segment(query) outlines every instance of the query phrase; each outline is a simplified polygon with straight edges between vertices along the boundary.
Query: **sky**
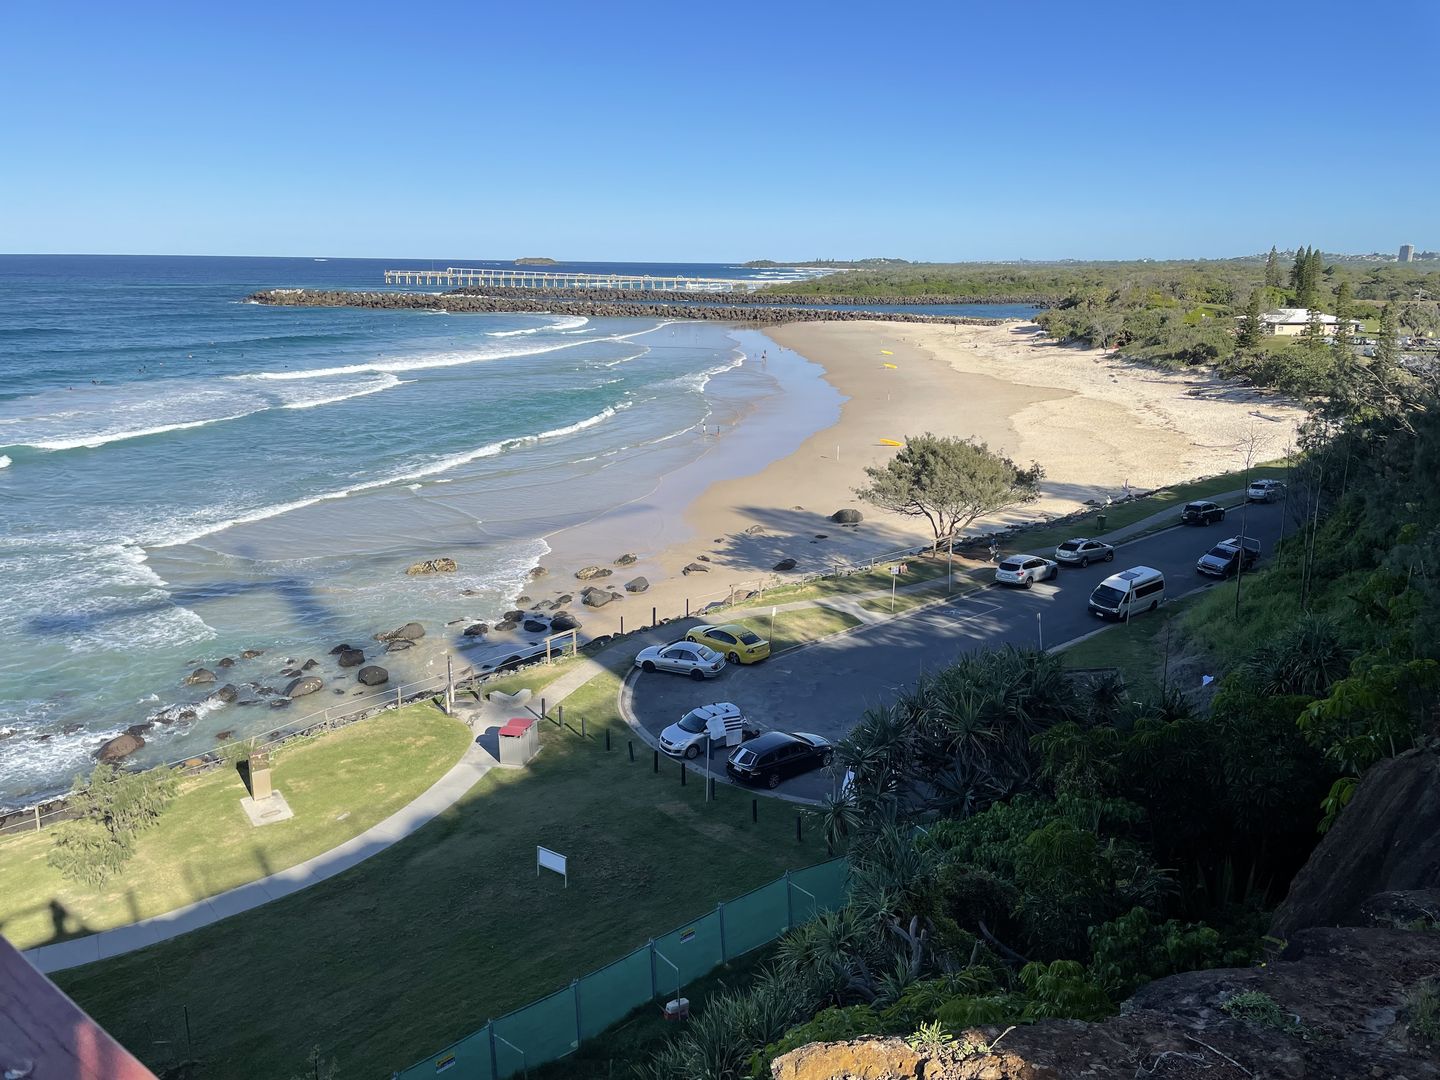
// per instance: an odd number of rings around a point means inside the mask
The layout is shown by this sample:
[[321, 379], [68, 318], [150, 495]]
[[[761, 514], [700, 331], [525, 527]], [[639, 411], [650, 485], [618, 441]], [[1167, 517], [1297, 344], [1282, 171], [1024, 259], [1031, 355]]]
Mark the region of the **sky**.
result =
[[424, 258], [445, 257], [660, 261], [898, 257], [928, 261], [1223, 257], [1309, 244], [1331, 252], [1440, 248], [1440, 83], [1432, 60], [1440, 13], [1434, 0], [1379, 0], [1363, 5], [1210, 2], [814, 3], [451, 2], [180, 4], [7, 0], [0, 16], [0, 251]]

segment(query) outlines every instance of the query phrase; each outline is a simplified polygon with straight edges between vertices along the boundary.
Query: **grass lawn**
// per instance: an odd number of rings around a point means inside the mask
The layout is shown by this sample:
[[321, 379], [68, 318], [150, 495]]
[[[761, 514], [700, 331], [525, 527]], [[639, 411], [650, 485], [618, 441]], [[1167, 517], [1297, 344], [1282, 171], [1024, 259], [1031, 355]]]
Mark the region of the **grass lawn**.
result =
[[772, 653], [857, 626], [860, 620], [850, 614], [821, 606], [780, 612], [775, 616], [772, 637], [771, 620], [769, 613], [740, 618], [739, 622], [756, 633], [771, 640]]
[[141, 835], [123, 877], [98, 890], [67, 882], [45, 862], [52, 845], [52, 831], [15, 836], [0, 842], [0, 930], [20, 949], [122, 925], [177, 908], [293, 865], [344, 842], [412, 801], [457, 762], [468, 744], [468, 730], [427, 703], [416, 704], [280, 750], [274, 758], [273, 781], [296, 814], [293, 819], [256, 829], [249, 824], [238, 802], [247, 792], [237, 772], [227, 767], [182, 782], [181, 792], [154, 829]]
[[[758, 824], [750, 823], [750, 794], [718, 784], [716, 802], [704, 803], [704, 784], [678, 785], [678, 769], [652, 773], [649, 753], [630, 763], [625, 747], [630, 731], [616, 713], [619, 676], [606, 672], [566, 699], [566, 727], [585, 716], [589, 738], [545, 724], [540, 755], [526, 770], [491, 770], [460, 803], [416, 834], [343, 874], [283, 900], [140, 952], [56, 975], [56, 981], [94, 1017], [152, 1067], [165, 1067], [184, 1055], [183, 1009], [187, 1007], [195, 1055], [209, 1078], [287, 1077], [299, 1072], [311, 1046], [338, 1061], [340, 1076], [387, 1076], [499, 1015], [561, 986], [728, 899], [796, 867], [824, 860], [824, 843], [812, 834], [796, 842], [794, 812], [764, 799]], [[536, 844], [568, 854], [571, 863], [568, 890], [553, 874], [535, 877]], [[603, 751], [606, 727], [616, 735], [613, 753]]]

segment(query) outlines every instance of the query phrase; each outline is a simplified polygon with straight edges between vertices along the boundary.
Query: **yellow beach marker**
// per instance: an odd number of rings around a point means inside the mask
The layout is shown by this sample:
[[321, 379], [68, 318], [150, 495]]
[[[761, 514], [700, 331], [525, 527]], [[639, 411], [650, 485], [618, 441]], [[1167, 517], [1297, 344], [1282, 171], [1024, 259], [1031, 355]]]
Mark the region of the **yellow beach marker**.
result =
[[891, 350], [886, 350], [882, 349], [880, 351], [882, 355], [894, 355]]
[[904, 444], [899, 441], [891, 439], [880, 439], [880, 444], [888, 446], [903, 446]]
[[898, 369], [898, 365], [893, 363], [885, 362], [882, 367], [889, 369]]

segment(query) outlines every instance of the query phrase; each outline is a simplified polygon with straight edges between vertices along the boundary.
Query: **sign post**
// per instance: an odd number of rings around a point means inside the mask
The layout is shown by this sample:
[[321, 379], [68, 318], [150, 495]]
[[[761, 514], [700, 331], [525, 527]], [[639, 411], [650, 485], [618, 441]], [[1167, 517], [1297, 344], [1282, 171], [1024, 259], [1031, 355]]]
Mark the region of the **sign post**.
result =
[[537, 846], [537, 879], [542, 868], [549, 869], [560, 874], [564, 880], [564, 887], [568, 889], [567, 857], [542, 846]]
[[901, 572], [901, 566], [897, 564], [893, 564], [889, 567], [892, 578], [892, 592], [890, 604], [890, 613], [893, 614], [896, 594], [896, 585], [898, 577]]

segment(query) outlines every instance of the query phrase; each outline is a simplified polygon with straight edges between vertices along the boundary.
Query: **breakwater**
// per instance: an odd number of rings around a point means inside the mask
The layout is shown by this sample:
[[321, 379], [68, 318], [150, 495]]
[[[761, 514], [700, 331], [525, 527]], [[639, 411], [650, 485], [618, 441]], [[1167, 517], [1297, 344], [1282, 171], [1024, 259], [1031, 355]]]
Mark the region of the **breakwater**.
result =
[[[712, 292], [599, 288], [542, 288], [505, 286], [498, 295], [540, 299], [553, 298], [611, 302], [619, 295], [627, 301], [650, 301], [671, 303], [706, 304], [810, 306], [861, 306], [869, 304], [887, 306], [929, 306], [990, 304], [1046, 306], [1055, 303], [1055, 298], [1030, 294], [977, 297], [936, 294], [893, 296], [793, 293], [747, 290]], [[478, 286], [465, 286], [447, 291], [447, 295], [496, 296], [497, 289]]]
[[591, 317], [684, 319], [756, 324], [778, 324], [802, 321], [851, 321], [868, 320], [977, 325], [1001, 325], [1002, 319], [963, 316], [834, 309], [798, 305], [777, 306], [716, 302], [710, 296], [698, 297], [693, 294], [665, 294], [703, 303], [679, 307], [672, 301], [615, 300], [613, 291], [596, 298], [578, 298], [569, 290], [507, 290], [503, 296], [481, 291], [434, 294], [337, 290], [269, 289], [246, 296], [247, 302], [278, 306], [337, 307], [407, 310], [440, 310], [459, 313], [503, 313], [526, 312]]

